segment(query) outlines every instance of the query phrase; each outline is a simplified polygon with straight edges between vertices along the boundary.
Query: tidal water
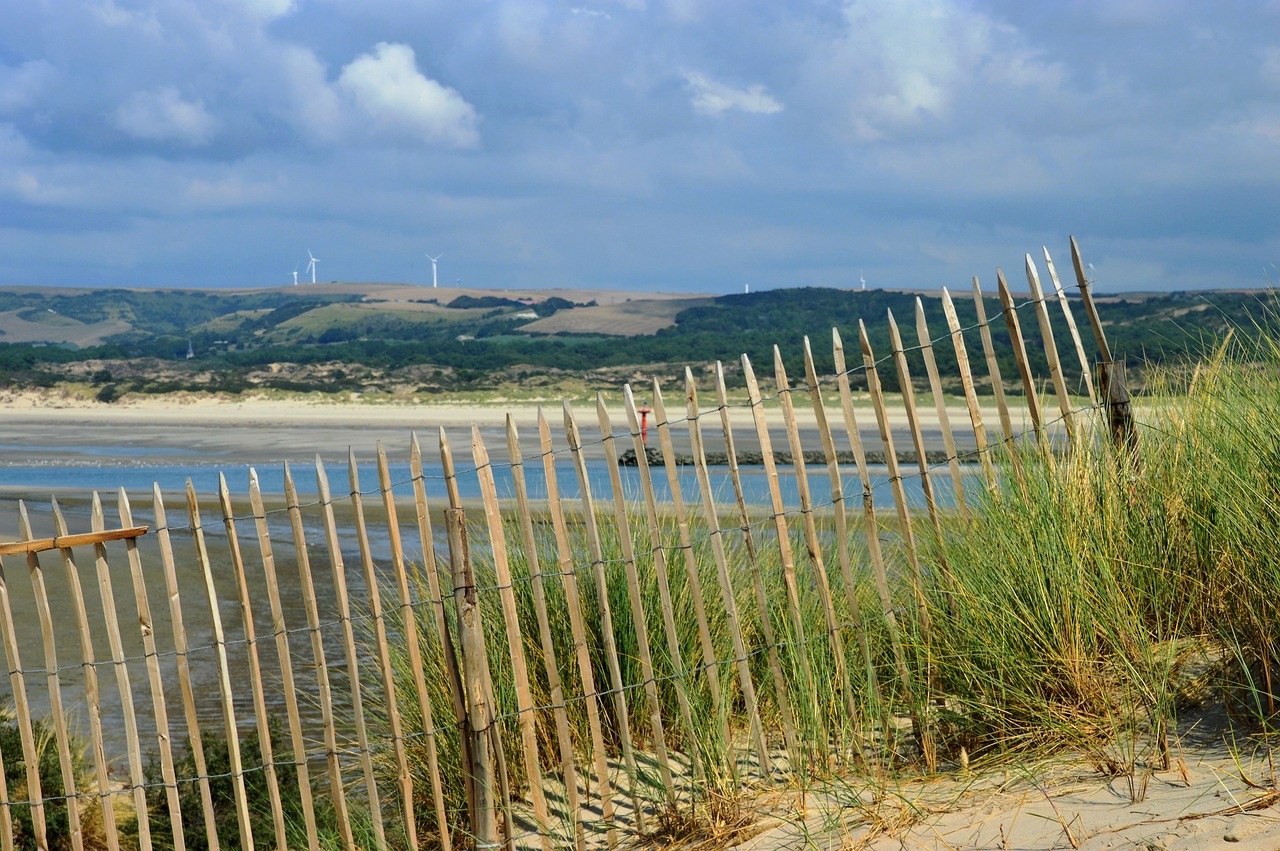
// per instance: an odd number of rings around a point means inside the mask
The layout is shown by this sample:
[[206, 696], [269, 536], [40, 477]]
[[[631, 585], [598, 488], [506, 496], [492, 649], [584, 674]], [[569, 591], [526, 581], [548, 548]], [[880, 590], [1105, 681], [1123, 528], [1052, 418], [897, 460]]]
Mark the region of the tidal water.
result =
[[[154, 528], [137, 543], [143, 566], [143, 587], [151, 607], [168, 712], [176, 741], [186, 736], [168, 592], [154, 527], [152, 483], [158, 483], [164, 495], [190, 655], [189, 660], [199, 726], [222, 730], [223, 714], [218, 683], [219, 651], [214, 640], [215, 613], [228, 637], [225, 652], [239, 726], [252, 725], [249, 652], [229, 536], [217, 503], [218, 473], [225, 474], [233, 502], [259, 661], [265, 678], [267, 708], [283, 715], [284, 698], [261, 551], [247, 503], [249, 464], [210, 463], [194, 454], [190, 462], [175, 461], [171, 449], [161, 463], [134, 452], [132, 464], [105, 464], [91, 460], [111, 455], [111, 446], [59, 446], [57, 460], [0, 466], [0, 540], [18, 540], [18, 498], [26, 502], [37, 537], [53, 535], [49, 496], [56, 494], [71, 533], [91, 530], [91, 493], [101, 495], [108, 528], [120, 525], [116, 493], [123, 487], [132, 505], [134, 523]], [[112, 596], [106, 598], [93, 548], [76, 549], [70, 566], [57, 550], [40, 553], [37, 562], [49, 591], [61, 693], [73, 727], [88, 736], [90, 726], [73, 579], [81, 587], [101, 697], [102, 732], [108, 756], [121, 762], [128, 750], [116, 666], [100, 660], [110, 658], [106, 599], [114, 600], [144, 752], [154, 749], [156, 731], [133, 577], [124, 543], [114, 542], [104, 549]], [[319, 731], [318, 685], [299, 660], [311, 660], [311, 646], [289, 516], [283, 510], [283, 465], [256, 466], [268, 509], [267, 523], [281, 592], [282, 610], [306, 726]], [[12, 701], [13, 671], [25, 671], [25, 689], [37, 717], [48, 713], [50, 686], [29, 563], [20, 555], [2, 559], [20, 658], [7, 660], [11, 676], [0, 680], [0, 705]], [[294, 464], [291, 469], [303, 504], [302, 523], [311, 559], [327, 663], [346, 669], [337, 600], [314, 464]], [[345, 580], [358, 613], [367, 605], [368, 592], [356, 535], [346, 461], [342, 457], [326, 463]], [[384, 583], [390, 579], [391, 539], [374, 465], [358, 466], [371, 556]], [[406, 559], [422, 561], [409, 465], [395, 462], [390, 468]], [[763, 523], [770, 513], [769, 483], [762, 467], [742, 467], [741, 478], [746, 503]], [[212, 601], [198, 555], [183, 491], [189, 478], [196, 490], [214, 590]], [[599, 459], [587, 461], [589, 484], [599, 509], [612, 510], [609, 462]], [[579, 484], [571, 458], [555, 464], [560, 493], [571, 512], [582, 505]], [[444, 507], [447, 493], [443, 468], [437, 463], [423, 469], [427, 498], [434, 511]], [[809, 466], [808, 477], [813, 502], [820, 510], [832, 504], [832, 490], [825, 466]], [[734, 496], [727, 466], [709, 469], [715, 499], [722, 512], [733, 508]], [[787, 512], [800, 510], [797, 474], [789, 464], [779, 468], [778, 483]], [[531, 456], [524, 466], [531, 500], [545, 501], [547, 489], [540, 458]], [[472, 504], [481, 496], [475, 469], [460, 463], [456, 475], [461, 498]], [[624, 466], [619, 471], [626, 499], [639, 509], [644, 498], [638, 469]], [[677, 484], [692, 513], [701, 497], [693, 468], [678, 469]], [[893, 508], [888, 473], [879, 467], [872, 475], [874, 500], [883, 512]], [[917, 509], [926, 506], [916, 466], [903, 468], [908, 502]], [[841, 469], [850, 512], [861, 509], [861, 485], [853, 467]], [[511, 466], [495, 461], [493, 470], [500, 499], [515, 498]], [[948, 508], [955, 499], [945, 466], [933, 471], [938, 502]], [[669, 503], [671, 495], [665, 468], [651, 469], [658, 503]], [[967, 489], [977, 490], [980, 480], [975, 470], [963, 476]], [[435, 549], [444, 554], [443, 526], [437, 519]]]

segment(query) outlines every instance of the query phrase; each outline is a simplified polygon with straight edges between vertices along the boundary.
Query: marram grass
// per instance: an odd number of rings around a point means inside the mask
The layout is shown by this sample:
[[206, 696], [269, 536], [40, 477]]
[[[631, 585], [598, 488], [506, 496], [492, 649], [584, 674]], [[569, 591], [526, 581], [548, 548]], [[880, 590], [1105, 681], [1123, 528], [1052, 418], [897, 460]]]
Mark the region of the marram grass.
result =
[[[858, 498], [847, 502], [857, 612], [848, 605], [829, 506], [816, 512], [819, 551], [827, 576], [845, 666], [837, 666], [825, 608], [799, 513], [788, 518], [799, 610], [792, 611], [773, 523], [753, 525], [754, 562], [735, 520], [725, 519], [723, 539], [758, 705], [779, 777], [794, 787], [855, 777], [873, 786], [924, 767], [909, 718], [927, 728], [944, 771], [960, 759], [1069, 750], [1082, 753], [1103, 771], [1122, 774], [1167, 758], [1167, 739], [1186, 700], [1190, 667], [1220, 672], [1209, 692], [1270, 730], [1280, 619], [1280, 345], [1265, 338], [1223, 347], [1177, 384], [1174, 373], [1152, 377], [1141, 400], [1137, 458], [1111, 445], [1101, 416], [1082, 415], [1081, 439], [1067, 455], [1024, 451], [1016, 465], [1003, 460], [999, 488], [971, 502], [972, 520], [948, 516], [936, 536], [923, 513], [914, 519], [931, 628], [925, 638], [888, 492], [878, 492], [880, 531], [912, 689], [901, 682], [868, 560]], [[673, 813], [726, 812], [726, 803], [771, 788], [756, 772], [746, 708], [708, 530], [690, 505], [691, 558], [704, 600], [715, 664], [706, 670], [679, 531], [667, 510], [661, 535], [682, 671], [670, 651], [644, 512], [637, 505], [629, 519], [665, 739], [677, 776], [677, 794], [669, 799], [656, 770], [648, 703], [618, 533], [611, 511], [599, 512], [608, 600], [641, 776], [624, 778], [617, 709], [608, 695], [599, 704], [612, 783], [634, 790], [655, 826], [696, 823]], [[527, 560], [513, 516], [506, 537], [536, 719], [541, 771], [551, 793], [556, 844], [572, 842], [573, 825], [563, 818], [555, 724]], [[472, 526], [474, 559], [501, 734], [514, 797], [527, 795], [510, 654], [485, 529]], [[594, 808], [591, 743], [563, 580], [549, 523], [538, 522], [538, 553], [580, 781]], [[464, 842], [466, 802], [453, 710], [432, 608], [416, 607], [446, 801], [456, 841]], [[392, 646], [398, 701], [413, 773], [420, 835], [428, 846], [438, 833], [414, 686], [403, 646]], [[573, 556], [596, 688], [610, 689], [599, 599], [583, 523], [570, 515]], [[376, 741], [388, 740], [384, 701], [376, 688], [369, 696]], [[389, 807], [396, 773], [389, 747], [377, 750]], [[775, 635], [782, 691], [770, 665], [764, 617]], [[880, 690], [873, 690], [857, 640], [860, 623]], [[785, 754], [783, 729], [789, 719], [799, 752]], [[706, 684], [707, 671], [720, 683], [719, 707]], [[768, 606], [762, 613], [753, 585], [757, 574]], [[420, 567], [418, 599], [430, 597]], [[856, 478], [848, 477], [845, 491], [856, 498]], [[595, 813], [589, 831], [607, 828]]]

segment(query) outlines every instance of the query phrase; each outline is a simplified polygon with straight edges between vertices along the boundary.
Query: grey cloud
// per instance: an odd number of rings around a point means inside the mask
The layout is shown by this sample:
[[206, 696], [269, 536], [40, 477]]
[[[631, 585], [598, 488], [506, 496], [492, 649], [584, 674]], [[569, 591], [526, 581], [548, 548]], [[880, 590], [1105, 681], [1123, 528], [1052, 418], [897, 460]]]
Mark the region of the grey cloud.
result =
[[[335, 278], [411, 278], [420, 271], [423, 240], [448, 253], [450, 273], [470, 281], [698, 288], [855, 283], [859, 265], [874, 282], [927, 286], [963, 282], [997, 260], [1014, 267], [1027, 249], [1077, 230], [1099, 264], [1139, 286], [1264, 283], [1255, 274], [1280, 248], [1274, 198], [1280, 187], [1280, 63], [1272, 33], [1280, 19], [1262, 4], [980, 0], [800, 0], [784, 4], [747, 0], [496, 0], [481, 4], [384, 0], [228, 0], [224, 2], [85, 0], [54, 10], [43, 4], [8, 4], [0, 20], [0, 284], [50, 280], [155, 283], [245, 284], [289, 271], [310, 242]], [[104, 256], [97, 234], [121, 247]]]

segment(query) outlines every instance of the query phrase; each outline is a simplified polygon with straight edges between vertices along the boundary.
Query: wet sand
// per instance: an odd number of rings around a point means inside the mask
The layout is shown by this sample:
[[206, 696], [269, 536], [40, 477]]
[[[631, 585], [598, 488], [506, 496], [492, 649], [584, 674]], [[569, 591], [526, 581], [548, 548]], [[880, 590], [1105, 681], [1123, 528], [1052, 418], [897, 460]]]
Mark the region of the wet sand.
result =
[[[380, 440], [392, 458], [407, 458], [411, 431], [417, 433], [424, 452], [437, 452], [439, 429], [444, 428], [456, 453], [470, 457], [470, 425], [478, 425], [492, 454], [505, 457], [505, 419], [509, 412], [518, 427], [526, 455], [537, 449], [537, 405], [526, 402], [468, 404], [455, 402], [423, 405], [341, 404], [247, 400], [155, 400], [109, 405], [73, 400], [43, 400], [19, 397], [0, 401], [4, 426], [0, 441], [0, 464], [61, 463], [149, 464], [154, 463], [230, 463], [261, 464], [312, 461], [318, 452], [327, 461], [344, 461], [350, 447], [360, 456], [371, 456]], [[572, 406], [591, 456], [603, 457], [595, 406], [581, 403]], [[730, 407], [735, 440], [741, 450], [758, 448], [751, 412], [745, 404]], [[821, 448], [815, 416], [806, 397], [796, 396], [796, 419], [805, 449]], [[948, 412], [960, 452], [972, 449], [975, 443], [967, 409], [949, 399]], [[880, 448], [880, 437], [871, 405], [864, 397], [856, 404], [861, 437], [868, 449]], [[689, 452], [690, 441], [682, 400], [674, 399], [668, 408], [676, 452]], [[922, 397], [921, 420], [927, 450], [943, 448], [937, 413]], [[722, 451], [724, 441], [717, 412], [703, 408], [703, 427], [707, 451]], [[765, 405], [775, 448], [787, 447], [782, 413], [776, 400]], [[621, 450], [631, 448], [625, 412], [617, 402], [607, 410]], [[897, 449], [912, 447], [906, 417], [900, 405], [889, 416]], [[557, 447], [565, 448], [562, 410], [558, 402], [544, 407]], [[833, 393], [826, 403], [838, 446], [848, 447], [838, 402]], [[998, 414], [989, 403], [982, 412], [989, 434], [998, 429]], [[649, 441], [657, 440], [651, 416]]]

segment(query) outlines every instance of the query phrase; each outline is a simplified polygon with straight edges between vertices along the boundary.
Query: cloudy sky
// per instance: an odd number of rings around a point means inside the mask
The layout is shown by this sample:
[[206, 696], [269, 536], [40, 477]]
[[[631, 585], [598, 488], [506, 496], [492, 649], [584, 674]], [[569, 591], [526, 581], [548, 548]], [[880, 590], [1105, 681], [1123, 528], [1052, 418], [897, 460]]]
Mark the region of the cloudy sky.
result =
[[282, 286], [314, 251], [321, 280], [431, 282], [426, 252], [441, 253], [440, 282], [483, 287], [572, 286], [724, 292], [779, 286], [856, 286], [861, 271], [872, 286], [963, 286], [973, 273], [990, 283], [997, 263], [1021, 276], [1021, 254], [1047, 243], [1065, 271], [1067, 234], [1076, 234], [1103, 290], [1267, 286], [1280, 262], [1280, 2], [1145, 0], [785, 0], [16, 0], [0, 3], [0, 285]]

